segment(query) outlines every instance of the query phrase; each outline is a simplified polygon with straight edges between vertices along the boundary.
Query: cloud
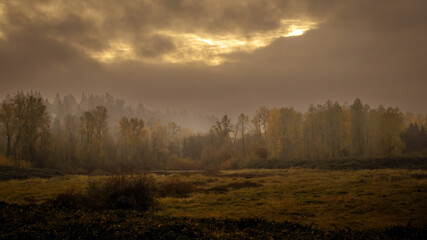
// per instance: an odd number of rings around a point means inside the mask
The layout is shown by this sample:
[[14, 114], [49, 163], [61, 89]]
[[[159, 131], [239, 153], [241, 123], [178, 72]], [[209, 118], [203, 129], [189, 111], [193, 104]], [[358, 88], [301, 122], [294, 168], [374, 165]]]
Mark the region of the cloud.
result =
[[[170, 108], [187, 109], [218, 114], [227, 113], [251, 112], [261, 105], [274, 106], [294, 106], [303, 111], [310, 103], [318, 103], [328, 100], [351, 101], [357, 96], [374, 105], [383, 104], [396, 106], [412, 111], [427, 112], [425, 106], [427, 50], [427, 17], [424, 12], [427, 2], [420, 0], [406, 1], [345, 1], [333, 0], [323, 1], [307, 0], [269, 1], [191, 0], [127, 1], [99, 0], [77, 1], [53, 0], [21, 0], [2, 2], [0, 8], [0, 95], [20, 89], [37, 89], [51, 97], [57, 92], [78, 94], [82, 91], [91, 92], [108, 92], [134, 102], [143, 102], [155, 108]], [[291, 26], [302, 26], [308, 23], [313, 23], [303, 35], [295, 37], [282, 37], [290, 32]], [[253, 47], [258, 35], [262, 44]], [[245, 47], [238, 46], [244, 41]]]
[[[153, 58], [159, 62], [189, 62], [220, 63], [226, 60], [221, 55], [241, 50], [250, 51], [268, 45], [271, 41], [282, 36], [293, 35], [301, 35], [305, 31], [316, 25], [300, 6], [290, 1], [286, 5], [281, 1], [271, 1], [267, 2], [258, 0], [240, 1], [223, 1], [174, 0], [150, 1], [146, 0], [132, 1], [105, 1], [95, 0], [83, 1], [43, 0], [34, 1], [23, 0], [4, 3], [3, 11], [5, 16], [2, 32], [6, 37], [11, 34], [32, 31], [72, 47], [99, 61], [119, 61], [132, 59], [147, 62], [153, 62]], [[238, 43], [238, 49], [234, 46], [232, 42]], [[208, 59], [219, 59], [212, 62]]]

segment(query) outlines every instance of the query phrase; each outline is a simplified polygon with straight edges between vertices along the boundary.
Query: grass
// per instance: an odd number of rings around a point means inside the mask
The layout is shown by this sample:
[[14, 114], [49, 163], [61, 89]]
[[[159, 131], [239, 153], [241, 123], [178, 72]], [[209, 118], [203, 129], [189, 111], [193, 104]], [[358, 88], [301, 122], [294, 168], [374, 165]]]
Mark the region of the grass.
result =
[[[183, 190], [183, 195], [175, 194], [159, 197], [157, 210], [154, 214], [159, 217], [177, 217], [229, 219], [254, 218], [260, 217], [269, 221], [282, 222], [288, 221], [317, 225], [321, 230], [341, 229], [350, 228], [355, 230], [382, 229], [393, 226], [410, 224], [422, 228], [427, 224], [427, 187], [426, 170], [387, 169], [373, 170], [341, 170], [337, 171], [314, 169], [289, 169], [285, 170], [247, 170], [225, 171], [212, 175], [194, 172], [174, 172], [170, 174], [153, 174], [152, 177], [161, 184], [182, 183], [186, 186], [192, 185]], [[71, 175], [69, 176], [58, 176], [47, 179], [36, 178], [21, 180], [0, 181], [0, 201], [23, 204], [34, 203], [41, 203], [69, 189], [73, 189], [78, 192], [84, 190], [90, 180], [99, 180], [106, 177], [100, 176], [91, 176]], [[216, 191], [216, 188], [227, 189], [223, 191]]]
[[341, 170], [384, 169], [420, 169], [427, 170], [427, 158], [419, 157], [420, 158], [412, 157], [395, 157], [395, 158], [353, 159], [349, 158], [345, 159], [316, 160], [305, 160], [297, 159], [293, 160], [271, 159], [259, 159], [248, 163], [243, 167], [251, 169], [275, 169], [304, 168], [318, 169]]
[[[276, 221], [297, 221], [309, 224], [314, 223], [323, 229], [331, 229], [336, 226], [340, 228], [367, 229], [411, 223], [420, 226], [427, 223], [427, 209], [424, 203], [427, 198], [427, 181], [415, 178], [413, 174], [422, 174], [423, 170], [377, 170], [343, 171], [293, 169], [281, 171], [262, 170], [272, 176], [252, 178], [253, 181], [263, 185], [263, 187], [239, 189], [218, 194], [214, 192], [208, 193], [195, 193], [189, 198], [185, 199], [167, 198], [159, 200], [163, 207], [157, 214], [165, 216], [208, 217], [224, 218], [259, 217]], [[218, 177], [216, 182], [209, 183], [212, 187], [224, 185], [245, 179], [239, 178]], [[233, 173], [251, 172], [253, 171], [234, 171]]]
[[13, 179], [19, 179], [40, 178], [52, 178], [50, 177], [62, 175], [62, 172], [58, 171], [59, 170], [45, 169], [23, 168], [18, 167], [14, 166], [1, 166], [0, 164], [0, 181], [8, 180]]
[[96, 211], [88, 209], [84, 211], [65, 208], [53, 208], [47, 204], [37, 205], [10, 205], [0, 202], [0, 217], [1, 221], [0, 234], [0, 239], [138, 239], [274, 239], [426, 239], [427, 235], [426, 230], [409, 226], [392, 227], [377, 231], [373, 230], [358, 231], [342, 230], [335, 230], [324, 231], [317, 228], [313, 225], [306, 225], [293, 222], [277, 222], [256, 218], [228, 219], [200, 218], [180, 218], [156, 216], [137, 211], [123, 210], [108, 210]]
[[39, 204], [56, 197], [60, 193], [72, 190], [83, 191], [88, 185], [88, 180], [93, 180], [105, 178], [106, 177], [100, 176], [72, 175], [67, 175], [63, 176], [59, 176], [48, 178], [34, 178], [22, 180], [16, 180], [0, 181], [0, 200], [9, 203], [15, 203], [22, 204], [35, 203]]

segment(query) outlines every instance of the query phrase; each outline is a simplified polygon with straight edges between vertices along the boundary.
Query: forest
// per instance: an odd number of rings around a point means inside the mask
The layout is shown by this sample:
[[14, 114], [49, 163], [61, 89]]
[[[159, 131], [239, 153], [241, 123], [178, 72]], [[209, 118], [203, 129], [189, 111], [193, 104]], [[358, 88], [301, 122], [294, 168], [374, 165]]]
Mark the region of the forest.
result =
[[8, 95], [1, 104], [0, 115], [0, 157], [19, 166], [56, 169], [72, 173], [88, 173], [98, 170], [109, 172], [136, 172], [144, 170], [160, 170], [233, 169], [246, 168], [262, 161], [301, 161], [397, 158], [395, 157], [418, 158], [427, 156], [427, 115], [404, 112], [394, 107], [371, 107], [356, 98], [352, 104], [342, 104], [329, 100], [322, 104], [310, 105], [305, 112], [300, 112], [291, 107], [261, 107], [254, 113], [241, 113], [235, 120], [226, 115], [220, 117], [169, 110], [165, 112], [148, 110], [142, 103], [136, 106], [128, 104], [122, 99], [117, 99], [107, 93], [102, 95], [82, 94], [80, 101], [70, 94], [61, 98], [59, 94], [52, 100], [46, 99], [38, 92], [33, 91], [25, 93], [21, 91]]

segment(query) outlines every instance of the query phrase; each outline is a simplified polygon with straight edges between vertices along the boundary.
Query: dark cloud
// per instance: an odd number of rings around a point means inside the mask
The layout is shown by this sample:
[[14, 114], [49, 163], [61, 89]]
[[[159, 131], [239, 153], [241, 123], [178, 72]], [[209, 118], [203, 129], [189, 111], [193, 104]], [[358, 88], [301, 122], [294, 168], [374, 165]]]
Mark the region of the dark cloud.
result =
[[[295, 1], [187, 1], [183, 0], [143, 1], [115, 1], [111, 0], [71, 1], [20, 1], [2, 2], [4, 15], [0, 19], [0, 30], [7, 38], [0, 38], [0, 94], [23, 89], [35, 89], [52, 98], [56, 92], [78, 94], [82, 91], [91, 92], [108, 92], [134, 102], [142, 102], [151, 107], [185, 109], [218, 114], [226, 113], [251, 112], [261, 105], [274, 106], [295, 106], [302, 111], [311, 103], [319, 103], [331, 99], [343, 102], [359, 97], [372, 105], [383, 104], [397, 106], [409, 111], [426, 112], [427, 68], [427, 16], [424, 12], [427, 2], [422, 0], [404, 1]], [[139, 57], [150, 59], [159, 59], [166, 54], [179, 50], [179, 46], [174, 45], [173, 37], [160, 33], [168, 30], [217, 34], [237, 33], [250, 36], [254, 32], [264, 32], [278, 28], [281, 19], [302, 19], [319, 23], [316, 28], [299, 37], [279, 38], [271, 44], [252, 53], [236, 52], [224, 56], [230, 61], [218, 66], [207, 66], [202, 63], [145, 63], [126, 59], [106, 64], [91, 57], [88, 53], [110, 48], [118, 39], [132, 43]], [[46, 10], [52, 4], [57, 7]]]

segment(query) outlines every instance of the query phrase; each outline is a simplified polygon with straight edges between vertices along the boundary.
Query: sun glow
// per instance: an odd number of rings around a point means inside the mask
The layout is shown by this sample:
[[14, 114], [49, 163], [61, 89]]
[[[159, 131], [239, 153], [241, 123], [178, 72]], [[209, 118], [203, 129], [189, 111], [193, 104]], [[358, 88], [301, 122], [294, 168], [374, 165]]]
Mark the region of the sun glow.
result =
[[5, 40], [6, 39], [6, 35], [3, 33], [2, 29], [2, 25], [5, 25], [6, 24], [5, 19], [5, 15], [4, 4], [0, 3], [0, 40], [3, 39]]
[[103, 62], [111, 62], [116, 60], [137, 59], [137, 57], [131, 45], [121, 42], [114, 42], [110, 44], [110, 48], [106, 50], [99, 52], [90, 52], [89, 55], [96, 59], [97, 59]]
[[202, 34], [178, 33], [171, 31], [163, 31], [158, 33], [174, 39], [174, 43], [177, 47], [176, 51], [164, 56], [163, 60], [167, 62], [179, 63], [180, 62], [202, 62], [209, 65], [217, 65], [229, 60], [226, 57], [227, 54], [238, 52], [248, 52], [250, 53], [259, 48], [264, 47], [270, 44], [279, 37], [291, 37], [303, 35], [307, 31], [315, 27], [315, 24], [311, 22], [304, 22], [297, 20], [282, 20], [280, 28], [271, 31], [255, 33], [249, 36], [227, 34], [223, 35], [209, 34]]
[[235, 34], [221, 34], [223, 35], [204, 33], [188, 33], [176, 32], [172, 30], [164, 30], [155, 32], [155, 34], [171, 39], [175, 47], [174, 50], [161, 55], [155, 58], [147, 59], [142, 57], [138, 57], [131, 44], [128, 44], [122, 41], [118, 41], [110, 44], [110, 48], [99, 52], [94, 52], [90, 53], [91, 56], [103, 62], [111, 62], [116, 60], [131, 59], [146, 62], [190, 63], [193, 62], [200, 62], [209, 65], [218, 65], [231, 60], [227, 58], [228, 54], [239, 52], [251, 53], [257, 49], [267, 46], [280, 37], [293, 37], [302, 35], [307, 31], [315, 27], [315, 23], [296, 20], [282, 20], [281, 25], [278, 29], [261, 32], [256, 32], [249, 35]]
[[284, 36], [286, 37], [299, 36], [304, 34], [305, 32], [306, 31], [310, 29], [308, 28], [295, 26], [291, 26], [290, 31], [287, 35]]

